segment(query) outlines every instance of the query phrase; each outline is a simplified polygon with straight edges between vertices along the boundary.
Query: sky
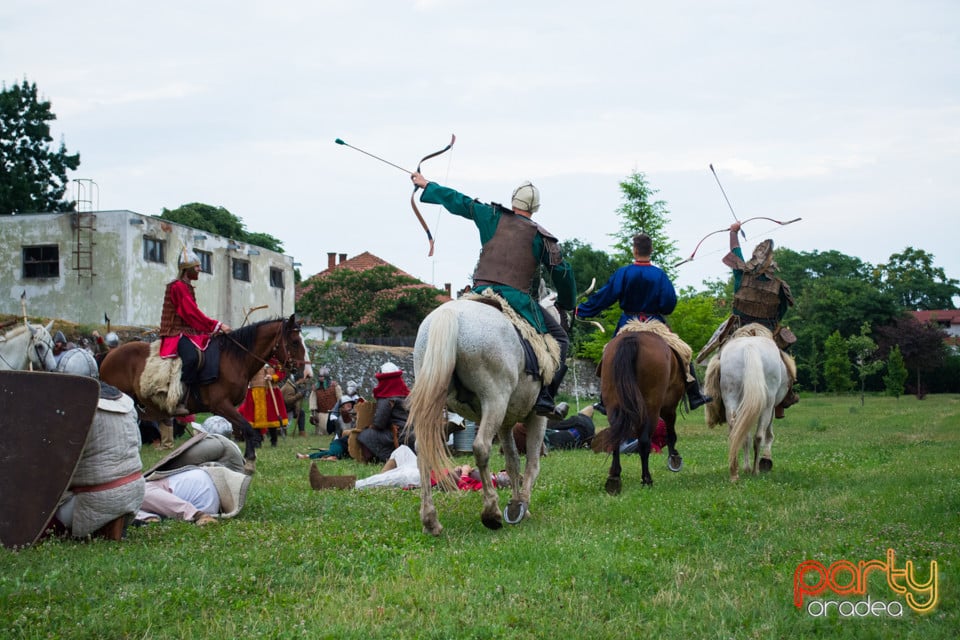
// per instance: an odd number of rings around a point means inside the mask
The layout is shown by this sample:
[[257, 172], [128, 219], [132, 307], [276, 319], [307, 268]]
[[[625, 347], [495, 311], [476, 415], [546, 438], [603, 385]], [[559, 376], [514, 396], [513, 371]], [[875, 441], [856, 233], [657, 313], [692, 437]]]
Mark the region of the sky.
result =
[[[535, 219], [561, 240], [574, 239], [609, 252], [620, 228], [621, 181], [640, 171], [669, 211], [666, 232], [684, 259], [707, 233], [754, 216], [803, 220], [784, 227], [762, 220], [745, 223], [745, 248], [767, 238], [800, 253], [835, 250], [877, 266], [908, 247], [926, 250], [949, 278], [960, 279], [958, 216], [960, 186], [960, 4], [954, 0], [664, 1], [343, 0], [163, 2], [7, 0], [0, 5], [0, 79], [7, 87], [27, 79], [52, 106], [54, 145], [81, 154], [81, 166], [68, 176], [97, 183], [85, 193], [99, 210], [126, 209], [151, 216], [193, 201], [225, 207], [252, 231], [275, 235], [306, 277], [327, 268], [327, 253], [372, 253], [426, 282], [458, 290], [468, 283], [480, 248], [474, 224], [431, 205], [419, 205], [437, 243], [434, 256], [409, 204], [411, 181], [402, 171], [334, 142], [337, 138], [412, 171], [421, 157], [458, 138], [451, 152], [423, 164], [424, 176], [475, 198], [508, 204], [514, 187], [529, 179], [540, 189], [542, 205]], [[679, 266], [676, 286], [701, 289], [704, 281], [726, 277], [727, 234], [708, 237], [692, 262]]]

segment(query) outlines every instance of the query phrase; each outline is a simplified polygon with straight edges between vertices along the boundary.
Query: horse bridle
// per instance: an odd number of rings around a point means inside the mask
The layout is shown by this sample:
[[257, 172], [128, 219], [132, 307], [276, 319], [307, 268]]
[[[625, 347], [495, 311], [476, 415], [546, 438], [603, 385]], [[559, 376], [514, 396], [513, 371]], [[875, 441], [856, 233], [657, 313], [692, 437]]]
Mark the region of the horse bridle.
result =
[[[284, 370], [293, 373], [296, 369], [297, 361], [289, 356], [285, 342], [283, 339], [287, 331], [288, 323], [288, 319], [283, 319], [277, 334], [274, 339], [273, 346], [266, 359], [259, 356], [243, 345], [228, 333], [222, 334], [226, 337], [238, 347], [256, 360], [258, 360], [264, 365], [269, 365], [272, 358], [282, 362]], [[299, 331], [299, 327], [294, 323], [297, 331]]]

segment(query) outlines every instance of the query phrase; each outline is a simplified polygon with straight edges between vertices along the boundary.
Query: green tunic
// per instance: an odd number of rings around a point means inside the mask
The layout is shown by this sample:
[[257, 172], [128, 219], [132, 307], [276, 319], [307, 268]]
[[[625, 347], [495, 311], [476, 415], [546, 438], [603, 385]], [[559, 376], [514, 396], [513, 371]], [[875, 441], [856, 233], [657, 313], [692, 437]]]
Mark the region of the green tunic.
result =
[[[472, 220], [478, 229], [482, 246], [487, 243], [493, 236], [497, 228], [501, 215], [495, 207], [470, 198], [452, 189], [430, 182], [424, 189], [420, 199], [424, 203], [440, 204], [452, 214]], [[560, 264], [551, 267], [543, 236], [539, 233], [534, 236], [531, 250], [540, 264], [548, 268], [553, 286], [557, 292], [557, 307], [565, 310], [574, 309], [576, 302], [576, 286], [572, 268], [564, 259]], [[489, 288], [500, 295], [540, 333], [547, 333], [540, 305], [529, 293], [504, 285], [483, 285], [473, 288], [477, 293]]]

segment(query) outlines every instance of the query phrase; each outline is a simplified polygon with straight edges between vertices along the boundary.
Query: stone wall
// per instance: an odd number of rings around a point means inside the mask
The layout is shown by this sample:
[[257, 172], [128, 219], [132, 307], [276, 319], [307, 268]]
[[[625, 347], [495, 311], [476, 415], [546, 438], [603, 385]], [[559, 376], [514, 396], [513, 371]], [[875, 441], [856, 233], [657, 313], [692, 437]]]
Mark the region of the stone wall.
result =
[[[315, 342], [307, 339], [315, 374], [321, 366], [327, 366], [330, 370], [332, 377], [343, 385], [350, 379], [358, 384], [362, 396], [368, 398], [372, 396], [371, 391], [376, 383], [375, 375], [382, 364], [388, 361], [392, 362], [403, 370], [406, 383], [412, 388], [414, 382], [412, 348], [404, 347], [389, 347], [369, 345], [361, 345], [345, 342]], [[595, 374], [596, 365], [590, 361], [578, 359], [568, 372], [560, 391], [562, 395], [573, 397], [579, 396], [593, 402], [599, 397], [599, 379]]]

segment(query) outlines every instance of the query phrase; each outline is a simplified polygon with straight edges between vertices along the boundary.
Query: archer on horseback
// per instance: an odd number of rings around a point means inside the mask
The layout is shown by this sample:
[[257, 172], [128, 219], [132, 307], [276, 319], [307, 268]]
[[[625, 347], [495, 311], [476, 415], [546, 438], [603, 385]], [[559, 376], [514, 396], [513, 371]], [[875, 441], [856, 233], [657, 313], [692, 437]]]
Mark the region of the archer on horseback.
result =
[[526, 182], [513, 191], [510, 208], [494, 203], [486, 204], [424, 178], [418, 171], [410, 174], [415, 186], [423, 189], [420, 202], [439, 204], [452, 214], [472, 220], [479, 231], [482, 247], [473, 279], [473, 292], [480, 294], [487, 288], [498, 294], [540, 334], [548, 333], [556, 339], [560, 347], [560, 365], [551, 382], [542, 386], [534, 407], [537, 415], [563, 420], [568, 408], [565, 403], [556, 404], [554, 400], [567, 369], [565, 362], [569, 347], [569, 339], [562, 325], [542, 312], [540, 304], [531, 294], [537, 270], [541, 265], [549, 271], [552, 282], [557, 291], [557, 309], [563, 315], [575, 306], [576, 288], [572, 267], [563, 259], [557, 238], [531, 219], [538, 210], [540, 203], [539, 191], [532, 183]]
[[[795, 304], [788, 284], [776, 275], [778, 266], [773, 257], [774, 245], [772, 239], [766, 239], [755, 247], [751, 259], [745, 262], [738, 238], [741, 222], [735, 222], [730, 227], [730, 251], [721, 261], [733, 270], [734, 286], [733, 314], [739, 327], [753, 322], [761, 324], [773, 333], [774, 340], [781, 349], [788, 353], [796, 338], [788, 328], [781, 325], [782, 319], [789, 307]], [[776, 418], [784, 418], [783, 410], [800, 400], [791, 383], [786, 396], [780, 404], [775, 407]]]
[[[641, 322], [656, 321], [666, 324], [665, 316], [673, 312], [677, 302], [677, 298], [674, 286], [665, 272], [651, 263], [652, 239], [643, 232], [633, 236], [633, 262], [617, 269], [605, 285], [577, 307], [575, 313], [577, 317], [595, 317], [614, 303], [619, 303], [622, 313], [617, 325], [615, 336], [630, 320], [637, 320]], [[688, 370], [686, 391], [689, 408], [693, 410], [713, 400], [702, 393], [692, 361], [684, 362]], [[598, 409], [604, 411], [601, 398]]]
[[[227, 333], [232, 329], [226, 324], [206, 316], [198, 307], [194, 288], [191, 282], [199, 279], [200, 261], [196, 254], [183, 247], [178, 258], [178, 278], [167, 284], [165, 290], [159, 332], [161, 343], [159, 353], [161, 358], [180, 357], [183, 364], [181, 382], [186, 385], [209, 383], [198, 369], [201, 352], [206, 350], [213, 334], [220, 332]], [[176, 418], [191, 415], [185, 404], [185, 392], [181, 391], [181, 398], [173, 414]]]

